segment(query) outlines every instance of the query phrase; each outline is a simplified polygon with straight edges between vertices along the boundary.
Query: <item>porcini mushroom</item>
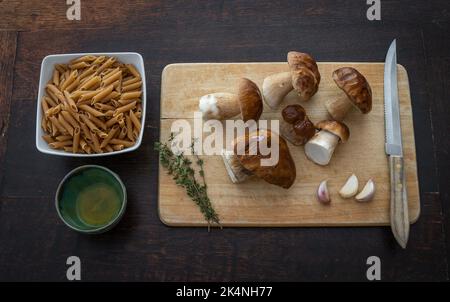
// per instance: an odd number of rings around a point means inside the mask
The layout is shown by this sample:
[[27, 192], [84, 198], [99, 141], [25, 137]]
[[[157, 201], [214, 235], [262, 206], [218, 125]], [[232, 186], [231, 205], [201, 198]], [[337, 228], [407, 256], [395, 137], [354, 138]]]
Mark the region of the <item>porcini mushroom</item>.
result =
[[244, 122], [251, 120], [257, 121], [260, 117], [263, 110], [262, 95], [257, 85], [249, 79], [243, 78], [239, 82], [238, 92], [236, 94], [221, 92], [209, 94], [201, 97], [199, 101], [199, 110], [202, 112], [205, 119], [214, 119], [223, 120], [232, 118], [239, 114], [240, 114]]
[[345, 117], [349, 110], [353, 107], [357, 108], [361, 113], [366, 114], [370, 112], [372, 108], [372, 93], [371, 88], [365, 77], [355, 69], [351, 67], [343, 67], [334, 71], [332, 75], [333, 79], [337, 85], [343, 92], [339, 98], [330, 100], [325, 103], [326, 108], [330, 115], [335, 120], [342, 121]]
[[338, 143], [341, 142], [345, 142], [349, 139], [350, 132], [347, 126], [343, 122], [325, 120], [318, 123], [315, 127], [320, 130], [306, 143], [305, 148], [305, 153], [308, 158], [314, 162], [320, 165], [327, 165], [329, 162]]
[[314, 136], [315, 132], [315, 128], [314, 124], [310, 121], [304, 109], [301, 105], [295, 104], [286, 106], [282, 111], [282, 118], [280, 122], [280, 134], [286, 139], [295, 145], [304, 145], [310, 138]]
[[[292, 158], [285, 140], [281, 137], [277, 136], [277, 134], [266, 129], [258, 129], [258, 130], [236, 138], [233, 143], [233, 151], [223, 151], [223, 158], [227, 171], [233, 183], [238, 183], [242, 182], [251, 176], [255, 176], [264, 180], [269, 183], [288, 189], [294, 183], [296, 176], [296, 171], [295, 164]], [[272, 154], [263, 155], [260, 151], [260, 144], [262, 143], [270, 147], [273, 142], [275, 137], [278, 141], [279, 146], [278, 151], [278, 161], [273, 165], [262, 165], [260, 160], [271, 158]], [[240, 155], [239, 144], [242, 144], [243, 150], [243, 154]]]
[[290, 51], [287, 56], [290, 72], [283, 72], [271, 75], [265, 78], [263, 82], [263, 93], [264, 99], [270, 108], [275, 109], [277, 108], [289, 92], [295, 89], [300, 97], [301, 101], [307, 101], [317, 92], [320, 81], [320, 74], [316, 62], [309, 54], [294, 51]]

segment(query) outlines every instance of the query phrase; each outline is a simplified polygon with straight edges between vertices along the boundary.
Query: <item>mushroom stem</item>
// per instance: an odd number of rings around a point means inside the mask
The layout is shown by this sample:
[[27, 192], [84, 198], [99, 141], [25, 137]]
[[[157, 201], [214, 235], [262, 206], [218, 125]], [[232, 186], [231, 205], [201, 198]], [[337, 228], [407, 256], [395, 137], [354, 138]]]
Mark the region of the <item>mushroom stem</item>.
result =
[[264, 100], [268, 106], [272, 109], [276, 109], [284, 99], [289, 92], [293, 90], [292, 79], [291, 72], [284, 72], [280, 73], [274, 74], [265, 78], [263, 82], [263, 96]]
[[240, 183], [244, 181], [252, 175], [252, 173], [246, 169], [244, 167], [239, 161], [237, 157], [234, 153], [234, 152], [223, 149], [222, 152], [222, 157], [227, 171], [230, 178], [233, 183]]
[[308, 158], [314, 162], [320, 165], [326, 165], [328, 164], [339, 141], [339, 137], [326, 130], [322, 130], [315, 134], [313, 138], [308, 141], [305, 146], [305, 153]]
[[228, 93], [220, 92], [206, 95], [201, 97], [199, 101], [199, 109], [203, 114], [204, 119], [218, 119], [220, 120], [229, 119], [239, 114], [240, 112], [240, 108], [237, 94]]
[[334, 120], [341, 121], [343, 120], [348, 112], [352, 107], [353, 106], [351, 102], [348, 99], [347, 95], [343, 94], [339, 98], [331, 100], [326, 101], [325, 106], [330, 115]]

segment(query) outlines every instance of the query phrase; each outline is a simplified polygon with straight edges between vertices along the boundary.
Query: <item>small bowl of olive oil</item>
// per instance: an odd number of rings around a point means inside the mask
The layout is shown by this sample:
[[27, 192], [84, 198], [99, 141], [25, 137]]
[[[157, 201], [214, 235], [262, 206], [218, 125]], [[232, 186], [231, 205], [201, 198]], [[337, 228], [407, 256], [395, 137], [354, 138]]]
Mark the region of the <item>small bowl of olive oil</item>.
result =
[[91, 234], [97, 234], [105, 232], [113, 228], [121, 219], [125, 211], [127, 200], [126, 190], [124, 185], [119, 176], [110, 170], [104, 167], [96, 165], [85, 165], [77, 168], [68, 173], [60, 183], [57, 190], [55, 200], [57, 212], [59, 216], [66, 225], [72, 229], [82, 233]]

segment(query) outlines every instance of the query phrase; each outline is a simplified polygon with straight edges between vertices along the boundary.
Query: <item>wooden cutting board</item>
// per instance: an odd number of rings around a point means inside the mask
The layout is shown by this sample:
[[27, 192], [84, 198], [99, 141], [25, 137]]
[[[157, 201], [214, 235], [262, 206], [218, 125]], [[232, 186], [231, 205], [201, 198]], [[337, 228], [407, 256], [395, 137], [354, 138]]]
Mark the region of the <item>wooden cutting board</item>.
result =
[[[314, 123], [328, 117], [323, 104], [325, 100], [338, 96], [341, 91], [335, 84], [331, 77], [332, 72], [339, 67], [350, 66], [359, 70], [369, 80], [373, 93], [373, 111], [367, 115], [360, 114], [354, 110], [347, 117], [345, 122], [349, 126], [351, 134], [347, 143], [338, 146], [329, 165], [324, 167], [314, 164], [305, 157], [303, 147], [289, 145], [297, 170], [296, 183], [288, 191], [258, 179], [253, 179], [241, 184], [234, 184], [230, 181], [220, 156], [203, 156], [208, 187], [209, 196], [224, 226], [258, 227], [269, 226], [284, 227], [307, 226], [372, 226], [389, 224], [390, 184], [387, 158], [384, 147], [383, 69], [384, 63], [318, 63], [322, 78], [318, 93], [307, 103], [301, 103]], [[235, 92], [239, 78], [246, 77], [252, 80], [261, 87], [264, 77], [274, 73], [288, 71], [287, 63], [203, 63], [201, 64], [174, 64], [166, 66], [162, 75], [161, 100], [161, 140], [166, 141], [169, 135], [172, 122], [177, 119], [187, 119], [191, 124], [193, 120], [193, 112], [197, 110], [199, 97], [214, 92]], [[415, 223], [420, 213], [420, 206], [413, 125], [408, 76], [404, 67], [398, 64], [398, 80], [404, 155], [406, 171], [410, 221]], [[177, 187], [164, 168], [160, 167], [159, 178], [159, 214], [163, 223], [172, 226], [205, 226], [206, 224], [198, 208], [186, 194], [183, 188]], [[376, 186], [375, 199], [366, 203], [359, 203], [352, 199], [341, 199], [337, 192], [353, 172], [360, 179], [360, 189], [370, 177], [374, 179]], [[285, 105], [299, 102], [295, 93], [291, 92], [286, 98], [282, 107], [275, 111], [265, 105], [261, 119], [279, 119], [281, 110]], [[332, 200], [330, 205], [319, 204], [316, 198], [316, 191], [319, 184], [323, 179], [329, 179], [329, 189]]]

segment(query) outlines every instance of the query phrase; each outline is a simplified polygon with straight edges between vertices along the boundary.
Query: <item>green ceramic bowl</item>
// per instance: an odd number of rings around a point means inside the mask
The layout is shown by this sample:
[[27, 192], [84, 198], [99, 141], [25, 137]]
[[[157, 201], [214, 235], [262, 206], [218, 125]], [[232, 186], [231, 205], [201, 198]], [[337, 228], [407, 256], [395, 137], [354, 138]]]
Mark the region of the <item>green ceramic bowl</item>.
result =
[[55, 199], [55, 203], [58, 215], [67, 226], [76, 231], [88, 234], [97, 234], [105, 232], [114, 227], [121, 219], [125, 211], [127, 200], [126, 189], [119, 176], [110, 170], [104, 167], [96, 165], [84, 165], [73, 170], [66, 175], [58, 186]]

